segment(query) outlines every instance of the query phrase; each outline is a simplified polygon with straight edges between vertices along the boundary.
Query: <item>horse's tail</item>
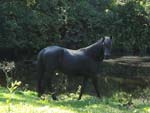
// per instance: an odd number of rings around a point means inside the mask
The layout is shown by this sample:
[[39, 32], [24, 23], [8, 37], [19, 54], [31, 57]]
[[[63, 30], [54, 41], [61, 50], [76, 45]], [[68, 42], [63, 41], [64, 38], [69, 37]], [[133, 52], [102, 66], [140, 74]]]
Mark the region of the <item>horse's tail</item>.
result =
[[38, 79], [37, 84], [37, 88], [38, 96], [41, 96], [42, 95], [44, 91], [43, 85], [44, 71], [45, 73], [44, 69], [45, 71], [44, 66], [45, 68], [43, 61], [43, 55], [41, 51], [38, 56], [37, 61], [35, 62], [37, 66], [37, 81]]

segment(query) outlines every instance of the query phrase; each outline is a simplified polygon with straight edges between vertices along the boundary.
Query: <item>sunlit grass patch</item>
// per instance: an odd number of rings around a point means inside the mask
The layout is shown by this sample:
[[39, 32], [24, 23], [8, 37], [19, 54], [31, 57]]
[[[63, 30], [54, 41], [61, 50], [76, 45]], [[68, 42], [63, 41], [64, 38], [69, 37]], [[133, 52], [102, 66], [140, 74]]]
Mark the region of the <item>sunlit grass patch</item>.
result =
[[25, 91], [20, 90], [15, 92], [16, 93], [10, 93], [4, 88], [0, 88], [0, 113], [149, 113], [150, 102], [143, 103], [143, 102], [140, 98], [132, 99], [133, 105], [131, 106], [127, 104], [123, 106], [124, 102], [123, 100], [122, 103], [118, 102], [126, 97], [119, 97], [119, 99], [116, 95], [116, 98], [112, 97], [104, 97], [100, 99], [96, 97], [84, 94], [82, 99], [79, 101], [78, 99], [77, 101], [78, 95], [73, 93], [67, 94], [62, 94], [58, 96], [59, 101], [54, 101], [51, 99], [51, 95], [45, 95], [42, 99], [38, 97], [36, 92], [27, 90]]
[[30, 104], [22, 103], [18, 103], [20, 104], [11, 104], [9, 108], [9, 106], [0, 106], [0, 113], [8, 113], [6, 112], [11, 113], [61, 113], [59, 112], [64, 113], [75, 113], [69, 109], [67, 109], [60, 107], [52, 107], [48, 105], [42, 106], [33, 106]]

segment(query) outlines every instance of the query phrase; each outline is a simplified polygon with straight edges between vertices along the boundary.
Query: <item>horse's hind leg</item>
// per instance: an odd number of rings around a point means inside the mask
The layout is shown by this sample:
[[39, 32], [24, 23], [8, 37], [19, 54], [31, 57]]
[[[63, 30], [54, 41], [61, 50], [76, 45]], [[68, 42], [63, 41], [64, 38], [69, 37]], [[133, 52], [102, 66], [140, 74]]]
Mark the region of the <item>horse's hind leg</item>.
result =
[[45, 85], [48, 91], [50, 91], [51, 95], [52, 93], [52, 98], [53, 100], [57, 100], [56, 93], [54, 86], [52, 81], [54, 76], [54, 72], [50, 72], [46, 73], [45, 81]]
[[40, 58], [37, 63], [37, 90], [39, 98], [42, 94], [43, 94], [45, 89], [44, 82], [45, 72], [46, 70], [44, 64], [43, 66], [43, 62]]
[[97, 97], [100, 97], [100, 95], [98, 87], [98, 78], [97, 77], [93, 77], [92, 80], [95, 90], [97, 94]]
[[38, 96], [40, 97], [44, 92], [44, 71], [40, 69], [39, 71], [38, 69], [38, 82], [37, 80], [38, 84], [37, 82], [37, 88]]
[[45, 81], [46, 90], [50, 91], [51, 93], [52, 89], [52, 81], [51, 78], [52, 80], [51, 74], [53, 73], [49, 72], [46, 72]]
[[83, 82], [81, 88], [81, 89], [78, 100], [80, 100], [82, 96], [83, 93], [88, 81], [88, 77], [84, 77]]

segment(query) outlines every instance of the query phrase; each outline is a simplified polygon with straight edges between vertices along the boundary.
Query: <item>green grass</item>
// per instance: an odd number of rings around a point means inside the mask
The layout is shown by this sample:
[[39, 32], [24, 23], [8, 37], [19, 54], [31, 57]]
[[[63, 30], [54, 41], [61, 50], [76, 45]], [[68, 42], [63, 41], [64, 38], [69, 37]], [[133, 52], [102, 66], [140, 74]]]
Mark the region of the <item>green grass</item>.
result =
[[36, 92], [27, 90], [28, 91], [16, 91], [16, 93], [10, 94], [7, 90], [6, 88], [0, 87], [0, 113], [150, 113], [150, 102], [143, 103], [141, 99], [133, 99], [133, 106], [121, 106], [120, 103], [113, 98], [112, 97], [99, 99], [95, 97], [87, 95], [83, 95], [83, 96], [82, 100], [78, 101], [77, 99], [78, 95], [74, 94], [70, 94], [69, 96], [63, 95], [63, 94], [59, 96], [59, 101], [53, 101], [50, 96], [51, 95], [46, 95], [44, 99], [42, 99], [38, 98]]

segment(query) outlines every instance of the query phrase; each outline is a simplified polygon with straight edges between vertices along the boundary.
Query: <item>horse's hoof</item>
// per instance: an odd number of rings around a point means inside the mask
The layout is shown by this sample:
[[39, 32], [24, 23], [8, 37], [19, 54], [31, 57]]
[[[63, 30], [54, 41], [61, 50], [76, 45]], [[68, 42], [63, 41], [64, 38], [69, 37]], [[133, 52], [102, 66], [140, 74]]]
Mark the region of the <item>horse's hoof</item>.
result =
[[76, 99], [79, 100], [81, 100], [81, 98]]
[[36, 95], [39, 97], [41, 97], [41, 94]]
[[96, 97], [99, 99], [102, 99], [102, 96], [100, 95]]
[[57, 99], [56, 94], [52, 94], [52, 99], [54, 100], [58, 100], [58, 97]]

